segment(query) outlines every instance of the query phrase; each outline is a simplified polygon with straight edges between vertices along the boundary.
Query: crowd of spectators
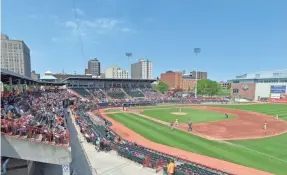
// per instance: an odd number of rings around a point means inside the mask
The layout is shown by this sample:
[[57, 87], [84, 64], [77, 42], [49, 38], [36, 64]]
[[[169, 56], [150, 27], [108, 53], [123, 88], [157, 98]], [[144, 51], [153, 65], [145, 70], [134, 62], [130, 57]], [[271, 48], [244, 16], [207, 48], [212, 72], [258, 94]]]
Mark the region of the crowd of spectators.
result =
[[66, 129], [65, 112], [66, 112], [65, 105], [65, 101], [72, 96], [66, 90], [52, 89], [44, 90], [24, 91], [15, 95], [15, 93], [10, 93], [9, 97], [1, 97], [1, 133], [8, 135], [12, 135], [24, 138], [35, 139], [43, 142], [47, 142], [53, 144], [68, 144], [69, 140], [69, 133]]
[[204, 104], [217, 103], [224, 104], [231, 100], [227, 97], [211, 97], [199, 96], [195, 98], [193, 93], [189, 92], [170, 92], [162, 94], [156, 91], [151, 87], [149, 88], [141, 88], [143, 89], [135, 88], [130, 89], [126, 88], [111, 88], [92, 90], [88, 90], [93, 93], [90, 96], [92, 101], [92, 98], [97, 99], [97, 103], [98, 103], [102, 106], [114, 106], [118, 104], [125, 104], [133, 102], [133, 103], [146, 101], [147, 102], [151, 102], [160, 104], [161, 103], [172, 103], [195, 104]]

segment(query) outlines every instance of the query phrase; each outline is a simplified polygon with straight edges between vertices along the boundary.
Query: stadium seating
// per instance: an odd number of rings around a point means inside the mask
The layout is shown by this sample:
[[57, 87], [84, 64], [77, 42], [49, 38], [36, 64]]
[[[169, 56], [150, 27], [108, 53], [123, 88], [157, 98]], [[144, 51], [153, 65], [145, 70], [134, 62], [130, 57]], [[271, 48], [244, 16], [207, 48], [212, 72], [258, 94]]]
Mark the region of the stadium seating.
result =
[[141, 98], [139, 97], [143, 98], [144, 96], [144, 94], [138, 89], [131, 89], [125, 88], [124, 91], [130, 96], [134, 98]]
[[72, 90], [79, 94], [80, 95], [84, 97], [88, 96], [91, 94], [84, 88], [73, 88]]
[[140, 89], [135, 87], [131, 89], [127, 88], [122, 89], [120, 88], [89, 89], [89, 90], [82, 88], [74, 88], [73, 90], [75, 91], [83, 97], [92, 100], [96, 100], [99, 106], [106, 107], [113, 107], [120, 106], [123, 104], [130, 104], [132, 107], [136, 103], [141, 102], [144, 106], [144, 102], [150, 103], [150, 102], [159, 104], [162, 103], [170, 103], [193, 104], [224, 104], [229, 103], [230, 99], [223, 97], [203, 97], [199, 96], [196, 98], [194, 98], [194, 94], [190, 93], [185, 93], [181, 92], [171, 93], [162, 94], [158, 92], [151, 88], [146, 88]]
[[67, 128], [65, 119], [67, 115], [63, 100], [73, 97], [65, 90], [42, 91], [39, 90], [31, 92], [26, 91], [17, 95], [17, 96], [11, 94], [7, 97], [1, 97], [1, 133], [24, 139], [31, 139], [42, 142], [52, 144], [60, 144], [65, 145], [69, 144], [69, 131], [65, 128]]
[[125, 94], [122, 90], [121, 88], [110, 88], [112, 89], [107, 89], [106, 91], [107, 95], [113, 99], [123, 99], [127, 98]]

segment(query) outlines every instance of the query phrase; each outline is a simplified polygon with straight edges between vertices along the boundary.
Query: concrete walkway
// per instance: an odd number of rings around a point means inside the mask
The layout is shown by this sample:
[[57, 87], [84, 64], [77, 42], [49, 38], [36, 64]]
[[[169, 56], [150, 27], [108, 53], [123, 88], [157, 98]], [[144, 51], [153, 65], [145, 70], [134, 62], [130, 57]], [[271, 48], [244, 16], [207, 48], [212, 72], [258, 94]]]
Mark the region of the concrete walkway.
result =
[[93, 172], [93, 174], [100, 175], [152, 175], [156, 174], [154, 169], [147, 168], [143, 168], [143, 166], [127, 159], [121, 157], [117, 155], [116, 151], [111, 151], [107, 153], [103, 152], [97, 152], [93, 144], [87, 143], [87, 142], [80, 132], [80, 128], [79, 127], [75, 122], [74, 118], [72, 115], [72, 120], [77, 132], [76, 134], [77, 134], [82, 146], [89, 163], [90, 168], [92, 168]]

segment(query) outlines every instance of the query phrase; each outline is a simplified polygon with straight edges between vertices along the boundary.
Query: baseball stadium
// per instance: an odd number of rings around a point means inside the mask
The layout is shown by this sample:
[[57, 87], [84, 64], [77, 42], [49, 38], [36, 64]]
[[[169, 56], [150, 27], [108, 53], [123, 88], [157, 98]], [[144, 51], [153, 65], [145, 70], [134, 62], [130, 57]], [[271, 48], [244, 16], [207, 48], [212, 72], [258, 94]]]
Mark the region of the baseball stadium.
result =
[[[255, 79], [246, 75], [246, 79], [231, 80], [230, 97], [223, 96], [200, 96], [195, 97], [193, 92], [171, 93], [160, 93], [151, 85], [158, 80], [148, 79], [105, 79], [86, 77], [68, 77], [60, 83], [37, 81], [2, 70], [1, 77], [6, 86], [10, 86], [10, 91], [3, 92], [1, 100], [10, 104], [8, 108], [4, 105], [3, 110], [9, 109], [7, 116], [3, 114], [1, 121], [1, 144], [5, 150], [4, 155], [11, 161], [28, 160], [29, 164], [34, 164], [36, 175], [39, 168], [49, 166], [49, 172], [61, 165], [67, 170], [70, 166], [72, 174], [76, 174], [73, 168], [86, 174], [167, 174], [172, 163], [174, 165], [173, 170], [175, 175], [285, 175], [287, 171], [287, 152], [286, 148], [287, 140], [287, 127], [286, 76], [282, 74], [276, 78], [272, 77], [272, 83], [268, 80]], [[48, 105], [47, 110], [55, 111], [57, 109], [51, 108], [44, 99], [49, 96], [48, 102], [60, 104], [63, 100], [64, 120], [57, 118], [54, 122], [49, 116], [49, 111], [43, 112], [37, 107]], [[25, 98], [33, 99], [34, 111], [40, 110], [36, 114], [32, 113], [25, 117], [22, 111], [30, 106], [23, 107]], [[38, 156], [33, 156], [33, 151], [39, 152]], [[250, 99], [252, 93], [258, 95], [253, 95], [254, 99]], [[17, 149], [17, 156], [12, 152]], [[25, 152], [20, 150], [25, 146]], [[56, 124], [60, 122], [62, 127]], [[14, 170], [8, 168], [8, 172]], [[14, 101], [18, 102], [13, 106]], [[251, 83], [246, 81], [256, 81]], [[42, 112], [46, 116], [41, 116]]]
[[[244, 79], [232, 80], [231, 89], [231, 99], [219, 97], [212, 97], [184, 98], [180, 99], [161, 94], [152, 89], [149, 81], [141, 82], [121, 82], [123, 88], [105, 89], [74, 88], [69, 89], [74, 93], [88, 100], [108, 98], [117, 102], [113, 104], [99, 103], [96, 110], [90, 110], [89, 115], [83, 113], [84, 118], [80, 117], [76, 120], [87, 120], [88, 115], [102, 119], [109, 127], [112, 138], [120, 138], [137, 145], [115, 143], [110, 149], [116, 150], [120, 156], [130, 159], [141, 164], [145, 167], [154, 168], [158, 172], [166, 172], [166, 167], [171, 159], [176, 161], [176, 174], [242, 174], [282, 174], [286, 174], [287, 152], [285, 147], [287, 139], [287, 106], [284, 98], [286, 94], [286, 76], [282, 74], [276, 78], [271, 76], [272, 82], [261, 74], [263, 80], [259, 79], [256, 73], [257, 79], [248, 77]], [[234, 99], [238, 98], [240, 93], [240, 98], [249, 100], [248, 103], [235, 102]], [[131, 153], [145, 155], [140, 159]], [[253, 91], [253, 100], [248, 95]], [[254, 98], [255, 94], [259, 94], [260, 98]], [[76, 82], [81, 82], [79, 77]], [[68, 82], [75, 79], [67, 79]], [[274, 71], [273, 75], [279, 73]], [[262, 90], [264, 86], [269, 87]]]

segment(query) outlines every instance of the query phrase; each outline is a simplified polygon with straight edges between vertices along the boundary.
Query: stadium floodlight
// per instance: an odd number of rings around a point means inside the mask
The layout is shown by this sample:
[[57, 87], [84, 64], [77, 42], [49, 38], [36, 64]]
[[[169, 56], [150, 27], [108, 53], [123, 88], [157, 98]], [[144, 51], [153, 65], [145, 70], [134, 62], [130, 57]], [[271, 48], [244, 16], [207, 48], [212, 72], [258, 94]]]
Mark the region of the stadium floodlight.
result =
[[128, 58], [128, 60], [131, 56], [132, 58], [132, 53], [126, 53], [126, 55]]
[[[197, 68], [195, 71], [195, 89], [194, 94], [195, 92], [195, 98], [197, 98], [197, 78], [198, 80], [197, 73]], [[194, 52], [196, 55], [197, 56], [200, 52], [201, 54], [201, 48], [194, 48]]]
[[194, 52], [197, 56], [201, 51], [201, 48], [194, 48]]

